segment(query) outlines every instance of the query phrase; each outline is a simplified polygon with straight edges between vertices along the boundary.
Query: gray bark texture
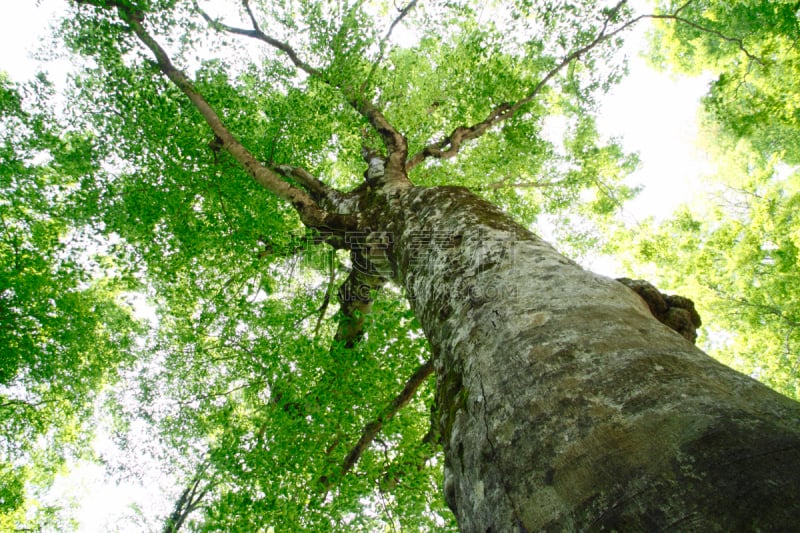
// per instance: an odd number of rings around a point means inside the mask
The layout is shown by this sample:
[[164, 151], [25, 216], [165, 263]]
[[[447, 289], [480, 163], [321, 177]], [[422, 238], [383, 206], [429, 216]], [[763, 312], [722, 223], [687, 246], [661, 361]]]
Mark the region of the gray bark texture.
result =
[[370, 258], [406, 289], [413, 308], [431, 344], [437, 378], [437, 418], [446, 460], [444, 492], [463, 532], [556, 531], [794, 531], [800, 522], [800, 405], [713, 360], [676, 332], [656, 320], [642, 299], [622, 283], [588, 272], [463, 188], [403, 188], [396, 189], [375, 219], [381, 221], [383, 247], [370, 251]]

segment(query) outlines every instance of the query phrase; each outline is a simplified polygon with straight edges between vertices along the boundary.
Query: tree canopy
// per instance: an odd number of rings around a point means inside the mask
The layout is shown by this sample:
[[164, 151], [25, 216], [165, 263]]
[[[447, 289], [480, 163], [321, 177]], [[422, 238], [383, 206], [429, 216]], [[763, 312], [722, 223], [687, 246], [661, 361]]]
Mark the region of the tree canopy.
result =
[[[720, 206], [705, 213], [682, 212], [662, 226], [615, 234], [616, 255], [630, 257], [632, 270], [653, 262], [666, 289], [686, 289], [703, 308], [710, 342], [726, 346], [727, 360], [789, 395], [798, 396], [797, 246], [798, 158], [796, 67], [797, 2], [688, 0], [637, 11], [624, 1], [435, 1], [429, 2], [335, 1], [72, 0], [56, 36], [77, 64], [59, 104], [45, 75], [22, 87], [1, 78], [0, 267], [0, 460], [0, 524], [10, 529], [68, 527], [69, 512], [36, 504], [55, 472], [70, 458], [98, 459], [123, 476], [143, 476], [154, 458], [169, 481], [158, 509], [135, 509], [117, 525], [168, 531], [395, 530], [455, 530], [455, 522], [442, 497], [442, 456], [431, 415], [434, 388], [428, 343], [400, 288], [364, 278], [359, 299], [336, 298], [358, 272], [358, 257], [342, 250], [334, 226], [348, 227], [348, 216], [330, 217], [322, 200], [364, 187], [369, 152], [387, 150], [400, 134], [407, 141], [406, 169], [415, 185], [464, 185], [527, 226], [556, 225], [575, 254], [594, 252], [625, 203], [637, 192], [623, 181], [638, 159], [597, 132], [597, 101], [625, 74], [625, 58], [617, 52], [632, 25], [656, 19], [653, 61], [688, 73], [710, 69], [718, 76], [704, 102], [705, 119], [724, 164]], [[112, 436], [116, 452], [99, 458], [89, 451], [96, 428]], [[553, 136], [553, 123], [564, 124], [563, 139]], [[141, 318], [144, 298], [152, 316]]]

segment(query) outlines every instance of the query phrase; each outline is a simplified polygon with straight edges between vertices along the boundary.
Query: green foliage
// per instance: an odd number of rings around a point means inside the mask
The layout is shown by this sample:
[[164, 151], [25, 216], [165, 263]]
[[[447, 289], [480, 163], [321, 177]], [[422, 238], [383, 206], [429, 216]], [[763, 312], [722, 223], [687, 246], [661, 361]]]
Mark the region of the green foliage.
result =
[[118, 260], [126, 257], [121, 247], [117, 258], [108, 255], [91, 228], [70, 224], [76, 208], [74, 192], [80, 180], [98, 171], [98, 160], [94, 157], [92, 135], [60, 131], [52, 125], [52, 116], [46, 114], [48, 84], [44, 78], [19, 89], [0, 76], [0, 144], [0, 359], [0, 468], [2, 472], [1, 522], [10, 527], [21, 524], [24, 514], [22, 486], [36, 478], [44, 484], [66, 458], [83, 455], [91, 434], [96, 395], [116, 379], [117, 369], [132, 361], [138, 328], [123, 301], [124, 293], [138, 286], [128, 270]]
[[[800, 396], [800, 359], [798, 353], [800, 314], [797, 298], [799, 279], [797, 217], [799, 177], [795, 166], [800, 160], [800, 117], [797, 112], [800, 95], [797, 40], [800, 35], [796, 2], [703, 0], [686, 4], [679, 22], [663, 20], [653, 39], [652, 55], [655, 63], [687, 73], [712, 72], [716, 77], [703, 101], [705, 142], [717, 162], [717, 172], [708, 182], [717, 192], [707, 200], [710, 207], [685, 209], [661, 225], [637, 228], [635, 236], [617, 236], [620, 253], [634, 240], [633, 269], [654, 265], [664, 286], [692, 297], [698, 305], [705, 323], [703, 342], [715, 356], [792, 397]], [[679, 3], [661, 3], [667, 12]]]
[[[687, 22], [664, 21], [653, 38], [654, 62], [683, 72], [696, 73], [707, 70], [717, 75], [704, 102], [707, 119], [727, 134], [746, 139], [758, 150], [766, 154], [775, 154], [791, 164], [800, 164], [800, 118], [797, 113], [800, 102], [800, 53], [796, 45], [800, 33], [796, 2], [739, 0], [733, 1], [704, 0], [689, 3], [680, 14]], [[666, 2], [673, 7], [682, 2]]]

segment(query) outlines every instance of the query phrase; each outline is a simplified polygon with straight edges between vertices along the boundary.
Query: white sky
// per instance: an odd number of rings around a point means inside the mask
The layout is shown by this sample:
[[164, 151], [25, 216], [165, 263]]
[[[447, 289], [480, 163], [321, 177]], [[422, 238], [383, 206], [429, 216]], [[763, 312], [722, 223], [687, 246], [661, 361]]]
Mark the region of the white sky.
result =
[[63, 0], [0, 0], [0, 48], [3, 52], [0, 58], [0, 70], [5, 70], [16, 81], [22, 81], [30, 78], [42, 67], [29, 57], [29, 52], [45, 41], [49, 34], [48, 27], [56, 13], [60, 12], [67, 3]]
[[698, 133], [697, 114], [700, 97], [707, 91], [709, 79], [705, 78], [676, 78], [668, 74], [651, 70], [642, 57], [634, 56], [630, 60], [631, 74], [605, 98], [598, 126], [605, 135], [621, 137], [626, 150], [638, 152], [642, 163], [640, 170], [631, 175], [628, 181], [633, 184], [643, 184], [645, 188], [636, 199], [626, 205], [625, 212], [637, 219], [652, 215], [660, 219], [670, 214], [678, 204], [690, 202], [701, 189], [701, 176], [709, 172], [711, 164], [695, 143]]
[[[641, 169], [629, 178], [629, 183], [645, 185], [637, 199], [625, 206], [625, 214], [635, 221], [651, 215], [661, 218], [668, 216], [678, 204], [690, 201], [700, 190], [700, 176], [708, 171], [710, 165], [695, 147], [697, 102], [707, 87], [707, 79], [674, 79], [667, 74], [651, 71], [640, 57], [631, 57], [631, 75], [604, 100], [599, 123], [600, 131], [609, 136], [621, 137], [626, 150], [639, 152], [642, 163]], [[28, 79], [44, 67], [30, 57], [29, 53], [48, 39], [48, 28], [53, 12], [63, 10], [64, 0], [42, 0], [39, 4], [33, 0], [0, 0], [0, 48], [3, 52], [0, 61], [0, 70], [7, 71], [16, 82]], [[141, 487], [118, 487], [102, 483], [101, 472], [94, 468], [87, 468], [82, 479], [59, 488], [63, 495], [70, 494], [79, 497], [83, 494], [93, 493], [76, 517], [84, 524], [80, 531], [90, 532], [107, 530], [113, 523], [113, 517], [122, 514], [131, 500], [142, 498]], [[593, 265], [594, 269], [613, 275], [613, 266], [601, 262]], [[58, 80], [64, 72], [50, 71], [53, 77]], [[97, 491], [98, 483], [104, 488]]]

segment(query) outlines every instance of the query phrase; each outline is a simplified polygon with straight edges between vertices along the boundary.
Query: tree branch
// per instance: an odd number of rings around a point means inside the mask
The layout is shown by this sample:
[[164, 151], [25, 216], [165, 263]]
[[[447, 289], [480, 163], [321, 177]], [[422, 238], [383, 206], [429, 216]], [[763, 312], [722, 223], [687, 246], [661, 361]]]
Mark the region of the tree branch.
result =
[[320, 327], [327, 311], [331, 298], [336, 276], [336, 260], [334, 251], [332, 250], [328, 253], [329, 269], [329, 279], [327, 288], [322, 303], [316, 312], [318, 313], [317, 321], [314, 330], [314, 338], [316, 339], [318, 335]]
[[[277, 174], [259, 162], [226, 127], [214, 109], [196, 89], [184, 72], [174, 66], [168, 54], [143, 26], [144, 15], [116, 2], [108, 2], [117, 8], [121, 17], [130, 27], [137, 36], [152, 52], [161, 71], [186, 95], [208, 124], [224, 148], [239, 162], [253, 179], [269, 191], [291, 204], [299, 214], [302, 221], [309, 227], [338, 231], [356, 230], [358, 226], [356, 216], [329, 213], [324, 210], [305, 192], [287, 183]], [[78, 0], [78, 3], [91, 3], [86, 0]]]
[[199, 5], [196, 0], [193, 0], [195, 8], [198, 12], [208, 23], [213, 28], [217, 30], [244, 36], [260, 40], [286, 54], [294, 65], [307, 74], [318, 78], [330, 85], [331, 83], [322, 71], [301, 60], [296, 51], [289, 45], [264, 33], [260, 28], [250, 7], [249, 0], [241, 0], [251, 20], [254, 29], [246, 29], [234, 27], [224, 24], [209, 16]]
[[376, 419], [365, 426], [359, 439], [344, 459], [340, 471], [341, 476], [347, 474], [355, 465], [363, 453], [370, 445], [384, 425], [389, 421], [411, 400], [418, 389], [432, 373], [434, 369], [432, 361], [428, 360], [416, 369], [414, 373], [410, 376], [401, 392], [397, 395]]
[[542, 188], [551, 187], [557, 185], [560, 181], [556, 179], [539, 179], [532, 181], [514, 181], [513, 176], [506, 176], [506, 177], [482, 187], [480, 187], [476, 190], [496, 190], [510, 188], [524, 189], [537, 188]]
[[427, 146], [410, 158], [405, 165], [408, 172], [429, 157], [441, 159], [451, 158], [458, 154], [464, 142], [478, 138], [492, 127], [515, 116], [523, 107], [534, 100], [554, 77], [570, 64], [583, 56], [601, 44], [645, 19], [657, 19], [674, 20], [738, 45], [739, 49], [751, 60], [763, 64], [761, 60], [746, 49], [742, 39], [729, 37], [716, 30], [705, 27], [678, 15], [691, 4], [692, 0], [687, 1], [672, 14], [643, 14], [629, 20], [612, 31], [608, 31], [608, 26], [622, 7], [626, 4], [628, 0], [621, 0], [607, 12], [602, 28], [591, 42], [567, 55], [539, 81], [525, 97], [513, 103], [503, 103], [493, 109], [484, 120], [471, 126], [459, 126], [449, 135], [441, 140]]
[[322, 208], [332, 212], [346, 214], [350, 214], [356, 212], [358, 196], [357, 192], [344, 193], [329, 186], [304, 169], [299, 167], [294, 167], [287, 165], [280, 165], [275, 170], [284, 176], [295, 181], [309, 193], [314, 201], [318, 203]]
[[[257, 386], [263, 386], [269, 383], [267, 379], [259, 379], [261, 380], [249, 381], [245, 383], [220, 392], [210, 392], [199, 395], [183, 400], [178, 400], [178, 405], [182, 407], [189, 406], [197, 402], [227, 396], [241, 390]], [[217, 358], [218, 362], [221, 359]]]
[[387, 150], [388, 154], [386, 164], [386, 168], [389, 173], [401, 173], [405, 176], [405, 163], [408, 153], [408, 146], [405, 137], [392, 126], [385, 117], [380, 109], [362, 95], [360, 94], [350, 101], [351, 106], [358, 112], [367, 119], [380, 136]]
[[[693, 28], [699, 31], [713, 35], [725, 41], [736, 44], [740, 51], [753, 62], [763, 65], [763, 60], [753, 54], [746, 48], [742, 39], [728, 36], [717, 30], [702, 26], [693, 21], [677, 15], [679, 9], [675, 14], [655, 15], [657, 14], [647, 15], [643, 17], [659, 20], [673, 20]], [[687, 1], [687, 4], [681, 7], [681, 10], [689, 4]]]
[[19, 399], [9, 398], [3, 397], [3, 401], [0, 404], [0, 409], [10, 408], [9, 409], [19, 408], [19, 410], [36, 411], [40, 406], [60, 401], [56, 398], [41, 400], [34, 403]]
[[203, 499], [216, 484], [212, 482], [207, 483], [205, 487], [198, 492], [202, 479], [204, 473], [208, 466], [208, 463], [203, 463], [189, 484], [184, 490], [175, 504], [173, 511], [167, 519], [164, 526], [163, 533], [178, 533], [186, 519], [191, 513], [199, 507]]
[[491, 111], [485, 120], [470, 126], [460, 126], [454, 129], [451, 134], [439, 141], [428, 146], [410, 158], [406, 163], [405, 167], [408, 172], [429, 157], [444, 159], [454, 157], [460, 150], [463, 143], [481, 136], [493, 126], [513, 116], [512, 105], [504, 102]]
[[378, 67], [384, 56], [386, 44], [391, 36], [395, 28], [410, 11], [414, 8], [418, 1], [419, 0], [411, 0], [404, 8], [400, 9], [398, 15], [390, 26], [386, 34], [380, 42], [379, 47], [379, 54], [377, 59], [373, 63], [370, 71], [360, 88], [360, 93], [365, 94], [368, 86]]
[[340, 305], [337, 330], [334, 339], [334, 345], [340, 345], [346, 348], [353, 348], [363, 335], [365, 319], [371, 313], [373, 301], [372, 293], [383, 286], [385, 279], [375, 274], [368, 273], [368, 262], [355, 242], [355, 248], [351, 252], [353, 267], [349, 275], [339, 288], [337, 292], [337, 298]]

